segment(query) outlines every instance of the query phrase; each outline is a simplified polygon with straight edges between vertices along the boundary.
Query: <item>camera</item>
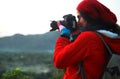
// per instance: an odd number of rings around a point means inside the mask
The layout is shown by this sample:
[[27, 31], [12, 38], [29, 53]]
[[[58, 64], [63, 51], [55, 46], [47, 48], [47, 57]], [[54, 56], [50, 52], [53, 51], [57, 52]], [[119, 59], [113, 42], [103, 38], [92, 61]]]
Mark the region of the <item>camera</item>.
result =
[[[66, 14], [68, 15], [64, 15], [63, 18], [65, 20], [61, 20], [60, 23], [68, 29], [72, 31], [72, 32], [76, 30], [77, 28], [77, 22], [75, 16], [74, 16], [71, 14]], [[54, 31], [58, 29], [57, 21], [53, 20], [55, 21], [52, 21], [50, 24], [51, 29], [52, 28], [50, 31]]]

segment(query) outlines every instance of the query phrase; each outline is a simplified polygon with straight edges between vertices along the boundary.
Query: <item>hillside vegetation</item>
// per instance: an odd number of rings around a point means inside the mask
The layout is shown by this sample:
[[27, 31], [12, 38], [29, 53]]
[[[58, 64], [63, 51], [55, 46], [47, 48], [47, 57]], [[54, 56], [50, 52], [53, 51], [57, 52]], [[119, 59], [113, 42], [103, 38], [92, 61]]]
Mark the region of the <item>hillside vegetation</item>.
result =
[[[30, 53], [32, 52], [28, 53], [21, 52], [17, 53], [5, 52], [4, 53], [0, 53], [0, 61], [1, 59], [0, 64], [0, 79], [2, 78], [3, 74], [6, 74], [7, 76], [6, 78], [8, 78], [8, 74], [10, 75], [11, 72], [11, 74], [10, 79], [15, 79], [11, 77], [13, 76], [12, 73], [14, 73], [19, 76], [20, 76], [21, 73], [24, 76], [30, 76], [34, 79], [58, 79], [58, 77], [62, 77], [59, 72], [63, 73], [62, 72], [62, 70], [57, 70], [53, 65], [53, 55], [54, 54], [45, 52], [37, 53]], [[15, 70], [16, 68], [22, 70], [20, 71], [17, 71]], [[25, 73], [21, 72], [21, 71], [25, 71], [23, 72]]]
[[54, 45], [56, 40], [59, 35], [58, 32], [54, 31], [55, 32], [48, 32], [44, 34], [29, 35], [26, 35], [16, 34], [12, 36], [0, 38], [0, 51], [5, 52], [35, 52], [48, 51], [52, 51], [54, 49]]

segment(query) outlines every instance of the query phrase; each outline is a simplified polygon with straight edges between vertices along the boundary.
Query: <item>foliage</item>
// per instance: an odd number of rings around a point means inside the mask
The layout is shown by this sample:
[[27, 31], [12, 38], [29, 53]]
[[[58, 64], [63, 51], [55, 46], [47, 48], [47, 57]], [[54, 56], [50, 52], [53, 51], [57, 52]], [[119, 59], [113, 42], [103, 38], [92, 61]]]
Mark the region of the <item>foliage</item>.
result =
[[23, 71], [19, 68], [14, 68], [16, 69], [10, 70], [2, 74], [2, 78], [0, 79], [34, 79], [32, 78], [34, 77], [30, 76]]
[[62, 79], [65, 71], [63, 70], [57, 70], [55, 72], [54, 70], [53, 76], [49, 79]]
[[[44, 52], [40, 53], [32, 52], [34, 53], [29, 52], [25, 53], [26, 52], [4, 52], [2, 53], [1, 51], [0, 56], [0, 79], [62, 79], [64, 71], [63, 70], [59, 70], [55, 68], [54, 69], [53, 62], [53, 55], [52, 53], [48, 53]], [[48, 72], [44, 72], [45, 67], [46, 68], [48, 69]], [[17, 67], [19, 68], [16, 68]]]

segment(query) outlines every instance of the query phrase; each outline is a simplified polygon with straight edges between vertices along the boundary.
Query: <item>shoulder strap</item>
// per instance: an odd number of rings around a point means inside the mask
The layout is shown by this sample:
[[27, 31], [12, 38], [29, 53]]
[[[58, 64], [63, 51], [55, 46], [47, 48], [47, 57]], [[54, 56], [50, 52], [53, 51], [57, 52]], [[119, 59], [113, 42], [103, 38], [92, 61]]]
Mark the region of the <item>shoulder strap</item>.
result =
[[112, 51], [104, 39], [100, 33], [96, 32], [95, 32], [99, 37], [101, 39], [105, 46], [108, 51], [109, 54], [112, 55]]
[[[96, 35], [97, 34], [104, 44], [110, 56], [110, 59], [112, 55], [112, 51], [104, 39], [101, 34], [95, 31]], [[84, 72], [83, 62], [81, 62], [79, 66], [81, 69], [81, 71], [80, 69], [81, 73], [82, 79], [86, 79], [85, 70]], [[106, 63], [106, 66], [107, 66], [108, 63]], [[108, 59], [108, 61], [109, 61], [109, 60]], [[106, 68], [106, 67], [105, 67], [105, 68]]]
[[83, 67], [83, 63], [82, 61], [79, 65], [79, 67], [81, 74], [82, 79], [87, 79], [85, 74], [84, 65]]

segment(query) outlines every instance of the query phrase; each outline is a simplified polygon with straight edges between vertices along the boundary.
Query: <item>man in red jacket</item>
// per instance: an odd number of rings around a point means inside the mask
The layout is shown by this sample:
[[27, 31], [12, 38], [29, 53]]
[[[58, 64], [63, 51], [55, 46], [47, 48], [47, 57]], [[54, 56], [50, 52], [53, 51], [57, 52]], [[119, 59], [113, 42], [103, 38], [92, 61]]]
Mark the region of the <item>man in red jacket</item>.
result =
[[101, 33], [105, 40], [112, 49], [114, 51], [119, 54], [120, 54], [120, 38], [117, 37], [120, 36], [118, 28], [118, 27], [117, 23], [116, 25], [117, 19], [114, 13], [112, 12], [105, 6], [96, 0], [83, 0], [83, 1], [79, 3], [77, 7], [78, 25], [80, 25], [81, 30], [82, 29], [80, 34], [76, 37], [78, 38], [72, 38], [75, 40], [72, 42], [70, 41], [71, 33], [73, 36], [73, 33], [63, 25], [59, 22], [58, 21], [58, 26], [61, 36], [57, 39], [54, 52], [54, 64], [56, 68], [61, 69], [66, 69], [63, 79], [82, 79], [80, 70], [79, 65], [80, 62], [83, 62], [83, 65], [85, 73], [87, 79], [100, 79], [104, 70], [105, 65], [107, 62], [106, 58], [107, 58], [105, 51], [106, 52], [104, 45], [101, 40], [95, 32], [92, 31], [96, 31], [100, 33]]

